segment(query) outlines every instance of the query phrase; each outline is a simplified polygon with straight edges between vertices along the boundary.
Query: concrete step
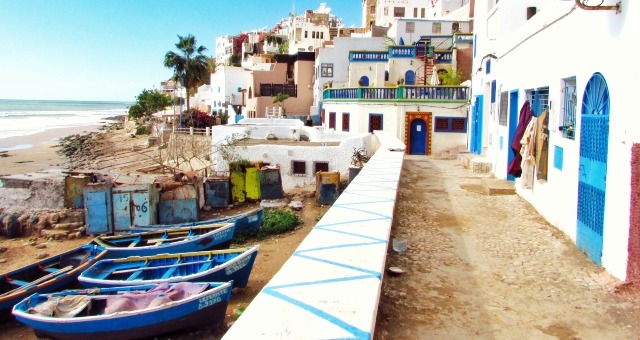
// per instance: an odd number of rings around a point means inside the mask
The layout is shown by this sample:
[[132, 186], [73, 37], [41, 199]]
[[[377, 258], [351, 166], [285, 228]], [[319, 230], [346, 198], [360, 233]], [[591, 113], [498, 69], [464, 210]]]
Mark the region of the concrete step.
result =
[[492, 178], [481, 178], [481, 186], [484, 193], [488, 195], [512, 195], [516, 193], [515, 190], [514, 182], [511, 181]]

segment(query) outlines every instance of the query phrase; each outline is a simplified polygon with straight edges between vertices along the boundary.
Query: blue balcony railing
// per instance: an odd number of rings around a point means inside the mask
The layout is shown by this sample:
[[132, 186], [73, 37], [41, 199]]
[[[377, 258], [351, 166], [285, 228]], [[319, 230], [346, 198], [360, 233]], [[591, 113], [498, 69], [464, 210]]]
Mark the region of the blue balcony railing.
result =
[[460, 101], [468, 101], [469, 88], [460, 86], [423, 86], [401, 85], [397, 87], [371, 87], [349, 88], [332, 88], [324, 90], [323, 95], [323, 100], [330, 100], [334, 99], [339, 100], [347, 99], [362, 100], [435, 100]]
[[416, 58], [416, 46], [393, 46], [389, 47], [389, 57], [392, 58]]
[[435, 53], [435, 62], [438, 63], [451, 63], [452, 61], [452, 52], [450, 51], [440, 51], [436, 50]]

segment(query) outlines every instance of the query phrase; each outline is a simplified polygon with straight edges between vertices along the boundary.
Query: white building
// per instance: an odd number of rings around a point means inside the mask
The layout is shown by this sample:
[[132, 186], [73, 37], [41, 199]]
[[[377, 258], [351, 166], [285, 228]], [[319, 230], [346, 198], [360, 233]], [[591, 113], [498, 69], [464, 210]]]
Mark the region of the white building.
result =
[[230, 115], [229, 122], [235, 122], [235, 114], [239, 111], [239, 107], [245, 106], [245, 100], [244, 96], [246, 91], [246, 84], [249, 71], [239, 67], [227, 66], [218, 66], [215, 73], [211, 74], [211, 86], [210, 90], [212, 112], [216, 113], [220, 111], [226, 112]]
[[311, 112], [313, 113], [317, 112], [319, 103], [322, 98], [322, 91], [328, 87], [339, 87], [346, 86], [349, 81], [349, 63], [347, 58], [349, 51], [380, 50], [384, 48], [385, 44], [384, 38], [361, 38], [335, 37], [332, 45], [318, 49], [315, 62], [314, 103]]
[[[283, 190], [288, 191], [297, 187], [302, 187], [316, 183], [315, 173], [320, 170], [324, 171], [339, 172], [342, 179], [349, 178], [349, 167], [354, 150], [363, 148], [370, 157], [375, 151], [377, 140], [372, 134], [338, 132], [331, 130], [314, 127], [305, 127], [300, 120], [263, 118], [249, 118], [241, 120], [238, 124], [212, 127], [212, 145], [219, 145], [226, 142], [226, 138], [235, 134], [243, 135], [246, 131], [250, 131], [250, 138], [253, 142], [249, 141], [248, 145], [239, 146], [235, 148], [238, 158], [254, 163], [266, 164], [280, 167]], [[220, 153], [213, 153], [214, 171], [220, 174], [226, 174], [228, 170], [228, 165]], [[276, 137], [278, 141], [270, 142], [266, 140], [268, 136]], [[302, 136], [308, 141], [299, 142]]]
[[[315, 11], [311, 10], [307, 10], [304, 15], [292, 16], [289, 18], [289, 22], [284, 26], [287, 27], [287, 35], [289, 43], [289, 54], [294, 54], [298, 52], [311, 52], [318, 48], [322, 47], [326, 42], [331, 41], [333, 37], [337, 34], [337, 29], [342, 27], [342, 20], [331, 14], [331, 8], [326, 7], [326, 3], [321, 3], [319, 8]], [[334, 28], [334, 33], [330, 30]]]
[[216, 37], [216, 64], [219, 65], [227, 65], [227, 64], [233, 53], [233, 48], [234, 36], [224, 35], [226, 36], [222, 36]]
[[[473, 58], [472, 108], [470, 118], [470, 151], [486, 156], [493, 164], [493, 172], [497, 178], [515, 180], [516, 192], [527, 200], [552, 224], [564, 232], [595, 262], [617, 278], [632, 281], [640, 278], [640, 203], [637, 198], [640, 193], [640, 117], [632, 110], [636, 89], [631, 86], [633, 79], [640, 79], [640, 72], [634, 67], [636, 54], [633, 42], [640, 30], [640, 7], [637, 2], [605, 0], [601, 7], [587, 7], [576, 1], [549, 1], [492, 0], [475, 2], [475, 48]], [[535, 148], [529, 143], [528, 161], [522, 163], [511, 149], [513, 142], [519, 150], [520, 140], [515, 133], [524, 126], [526, 103], [530, 104], [537, 135]], [[621, 3], [621, 12], [602, 6], [614, 6]], [[523, 170], [519, 178], [516, 169], [519, 165]]]
[[[435, 19], [440, 18], [468, 4], [470, 0], [431, 0], [427, 1], [421, 0], [377, 0], [375, 6], [375, 26], [389, 27], [397, 19]], [[363, 6], [366, 3], [363, 0]]]

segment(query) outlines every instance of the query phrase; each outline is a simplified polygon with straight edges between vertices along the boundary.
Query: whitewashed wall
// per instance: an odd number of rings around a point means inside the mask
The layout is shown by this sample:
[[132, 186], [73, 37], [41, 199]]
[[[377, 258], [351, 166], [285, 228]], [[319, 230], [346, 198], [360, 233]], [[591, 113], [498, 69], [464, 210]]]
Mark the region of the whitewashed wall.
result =
[[[488, 76], [484, 71], [478, 72], [473, 79], [473, 94], [485, 94], [485, 136], [488, 146], [487, 155], [494, 163], [494, 172], [497, 178], [506, 178], [508, 151], [508, 128], [497, 125], [497, 115], [489, 114], [490, 91], [488, 85], [495, 78], [500, 91], [519, 90], [518, 112], [525, 100], [524, 90], [548, 86], [550, 94], [549, 172], [547, 181], [535, 181], [533, 189], [522, 189], [518, 178], [516, 185], [519, 194], [534, 205], [545, 218], [576, 241], [577, 195], [580, 134], [579, 128], [575, 140], [564, 139], [558, 130], [562, 116], [561, 103], [563, 96], [562, 79], [575, 76], [577, 84], [577, 126], [580, 127], [580, 115], [585, 85], [595, 72], [600, 72], [606, 80], [610, 95], [610, 126], [604, 238], [602, 265], [610, 273], [624, 281], [626, 274], [627, 248], [629, 229], [630, 186], [630, 150], [633, 144], [640, 142], [639, 116], [633, 110], [636, 91], [632, 81], [640, 78], [640, 73], [634, 64], [633, 40], [640, 31], [640, 5], [631, 1], [622, 1], [623, 12], [618, 14], [612, 11], [587, 11], [577, 8], [572, 1], [555, 2], [545, 1], [523, 3], [515, 0], [504, 0], [487, 13], [485, 2], [476, 2], [476, 18], [477, 50], [473, 68], [474, 72], [485, 65], [480, 59], [488, 53], [495, 53], [499, 59], [492, 61], [492, 72]], [[505, 17], [512, 15], [525, 16], [526, 6], [538, 6], [538, 13], [528, 21]], [[564, 149], [563, 170], [553, 167], [555, 145]], [[496, 18], [504, 18], [504, 23], [490, 21]], [[504, 143], [501, 149], [498, 141], [502, 136]], [[490, 28], [485, 25], [488, 16]], [[496, 38], [494, 43], [487, 38]]]
[[[370, 134], [337, 132], [332, 130], [298, 125], [295, 120], [283, 119], [259, 119], [244, 119], [236, 125], [222, 126], [214, 126], [212, 130], [212, 141], [214, 145], [224, 141], [226, 136], [236, 133], [242, 134], [245, 130], [251, 129], [251, 139], [264, 139], [268, 133], [274, 134], [278, 139], [289, 140], [291, 128], [299, 128], [302, 134], [309, 136], [311, 142], [340, 143], [336, 146], [305, 146], [303, 141], [298, 145], [280, 145], [272, 143], [237, 148], [237, 152], [240, 157], [251, 162], [261, 162], [280, 165], [283, 187], [285, 191], [298, 187], [315, 184], [314, 162], [329, 162], [329, 171], [339, 171], [343, 180], [348, 179], [349, 164], [355, 148], [364, 148], [370, 157], [377, 149], [374, 136]], [[219, 154], [213, 153], [214, 171], [219, 172], [224, 172], [228, 170], [228, 166]], [[292, 175], [292, 161], [306, 161], [306, 175]]]
[[[433, 104], [411, 104], [403, 105], [396, 103], [324, 103], [325, 115], [325, 120], [323, 123], [325, 127], [329, 127], [329, 112], [336, 112], [336, 130], [342, 131], [342, 113], [350, 113], [350, 132], [368, 133], [369, 114], [383, 114], [383, 131], [389, 133], [406, 144], [405, 135], [405, 117], [407, 112], [432, 112], [432, 120], [436, 117], [467, 117], [467, 111], [466, 105], [441, 103]], [[467, 134], [463, 133], [437, 132], [433, 132], [433, 120], [430, 133], [432, 134], [432, 153], [436, 153], [454, 147], [461, 145], [467, 146]]]

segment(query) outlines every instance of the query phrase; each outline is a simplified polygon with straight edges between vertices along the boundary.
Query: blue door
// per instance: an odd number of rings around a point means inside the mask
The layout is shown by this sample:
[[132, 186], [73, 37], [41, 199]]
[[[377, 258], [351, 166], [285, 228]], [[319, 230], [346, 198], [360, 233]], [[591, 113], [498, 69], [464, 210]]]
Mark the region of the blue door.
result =
[[[507, 169], [512, 162], [515, 157], [513, 150], [511, 148], [515, 135], [519, 118], [519, 114], [518, 107], [519, 109], [518, 100], [518, 90], [514, 90], [510, 92], [509, 107], [509, 123], [508, 121], [509, 129], [508, 147], [507, 148], [508, 156]], [[515, 181], [515, 177], [509, 173], [506, 178], [511, 181]]]
[[472, 111], [471, 122], [470, 153], [481, 154], [482, 150], [482, 125], [483, 103], [483, 96], [479, 94], [476, 98], [474, 107]]
[[585, 87], [582, 102], [580, 133], [580, 149], [577, 217], [577, 246], [592, 260], [600, 266], [602, 257], [604, 218], [607, 168], [609, 127], [609, 91], [604, 77], [599, 73], [595, 73]]
[[84, 198], [85, 216], [85, 223], [87, 227], [86, 232], [88, 234], [110, 234], [113, 230], [111, 187], [106, 185], [96, 185], [94, 186], [85, 186], [83, 194]]
[[369, 78], [366, 76], [362, 76], [359, 81], [359, 85], [362, 86], [369, 86]]
[[410, 70], [405, 73], [405, 84], [408, 85], [415, 85], [415, 72], [411, 70]]
[[426, 155], [426, 149], [427, 133], [426, 128], [427, 126], [424, 120], [420, 119], [415, 119], [411, 122], [410, 131], [410, 155]]

